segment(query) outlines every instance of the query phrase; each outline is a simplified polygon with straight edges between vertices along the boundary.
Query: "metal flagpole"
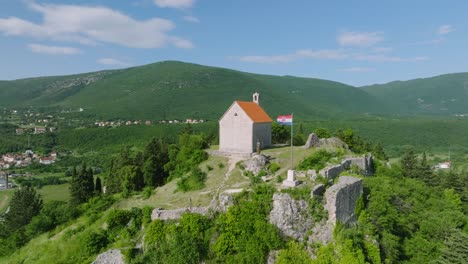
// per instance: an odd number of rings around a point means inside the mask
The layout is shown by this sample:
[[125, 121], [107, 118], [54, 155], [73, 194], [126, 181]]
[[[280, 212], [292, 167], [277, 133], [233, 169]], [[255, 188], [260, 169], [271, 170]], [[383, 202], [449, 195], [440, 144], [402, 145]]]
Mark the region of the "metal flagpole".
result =
[[291, 122], [292, 120], [291, 125], [291, 170], [294, 170], [293, 159], [293, 112], [291, 115]]

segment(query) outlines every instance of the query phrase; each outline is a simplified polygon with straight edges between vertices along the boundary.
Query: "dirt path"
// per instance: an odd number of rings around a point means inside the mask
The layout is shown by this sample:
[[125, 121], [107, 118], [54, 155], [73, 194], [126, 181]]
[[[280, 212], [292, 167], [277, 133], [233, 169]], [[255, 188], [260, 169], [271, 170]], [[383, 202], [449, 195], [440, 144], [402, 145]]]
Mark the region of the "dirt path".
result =
[[237, 163], [240, 161], [244, 160], [245, 158], [234, 156], [229, 156], [227, 157], [228, 161], [228, 169], [224, 177], [224, 179], [223, 181], [216, 190], [216, 191], [212, 199], [213, 200], [217, 199], [217, 197], [219, 194], [220, 190], [226, 186], [226, 183], [230, 176], [231, 176], [232, 172], [235, 168]]

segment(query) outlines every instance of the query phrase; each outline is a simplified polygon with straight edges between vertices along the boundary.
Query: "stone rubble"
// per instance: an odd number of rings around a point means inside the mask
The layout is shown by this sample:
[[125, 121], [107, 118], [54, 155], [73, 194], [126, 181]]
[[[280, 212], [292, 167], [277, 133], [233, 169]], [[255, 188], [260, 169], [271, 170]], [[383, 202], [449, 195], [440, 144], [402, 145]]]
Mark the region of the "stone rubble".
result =
[[107, 251], [98, 255], [96, 259], [92, 264], [125, 264], [124, 256], [123, 255], [119, 249], [111, 249]]

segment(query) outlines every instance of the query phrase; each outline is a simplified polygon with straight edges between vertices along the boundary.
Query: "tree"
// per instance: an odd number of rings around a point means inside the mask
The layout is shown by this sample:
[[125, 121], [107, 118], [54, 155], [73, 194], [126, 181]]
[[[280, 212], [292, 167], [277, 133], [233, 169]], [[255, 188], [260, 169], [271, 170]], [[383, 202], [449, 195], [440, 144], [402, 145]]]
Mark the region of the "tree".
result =
[[403, 176], [411, 178], [417, 178], [417, 172], [418, 174], [417, 167], [417, 160], [416, 156], [413, 151], [414, 150], [408, 150], [403, 156], [400, 161], [400, 164], [402, 168], [403, 174]]
[[425, 183], [429, 185], [434, 186], [438, 185], [437, 180], [434, 176], [433, 172], [430, 166], [429, 164], [428, 166], [426, 154], [424, 151], [423, 154], [418, 166], [418, 178], [422, 179]]
[[87, 169], [85, 164], [83, 164], [77, 173], [75, 169], [72, 173], [71, 186], [70, 184], [71, 200], [72, 204], [77, 205], [85, 202], [94, 196], [94, 185], [93, 172], [91, 168]]
[[272, 142], [275, 143], [285, 143], [290, 139], [291, 133], [290, 135], [290, 130], [287, 126], [281, 125], [275, 122], [273, 122], [272, 125]]
[[10, 208], [9, 212], [5, 216], [5, 221], [7, 226], [12, 229], [16, 230], [28, 224], [34, 216], [38, 215], [43, 206], [43, 202], [41, 196], [37, 193], [35, 189], [31, 187], [23, 187], [23, 188], [16, 190], [14, 194], [10, 203]]
[[96, 194], [101, 194], [102, 192], [102, 185], [100, 177], [97, 177], [96, 180], [95, 186], [95, 190]]
[[388, 157], [384, 150], [383, 146], [379, 143], [373, 146], [372, 153], [376, 158], [381, 160], [388, 161]]
[[329, 138], [331, 137], [331, 133], [326, 128], [322, 128], [321, 127], [314, 129], [314, 133], [320, 138]]
[[163, 140], [157, 140], [153, 138], [146, 147], [143, 154], [145, 161], [142, 167], [145, 185], [154, 187], [159, 186], [163, 184], [168, 175], [168, 174], [164, 167], [169, 160], [168, 151], [168, 146], [161, 141]]

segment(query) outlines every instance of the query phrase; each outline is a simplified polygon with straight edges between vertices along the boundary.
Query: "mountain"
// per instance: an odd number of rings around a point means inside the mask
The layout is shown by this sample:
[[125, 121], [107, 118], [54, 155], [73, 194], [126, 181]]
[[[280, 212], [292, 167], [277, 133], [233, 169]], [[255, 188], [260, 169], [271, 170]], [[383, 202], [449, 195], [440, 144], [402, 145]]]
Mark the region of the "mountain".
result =
[[252, 93], [256, 91], [260, 93], [260, 103], [271, 116], [295, 112], [298, 119], [331, 118], [340, 115], [347, 116], [380, 111], [383, 104], [372, 95], [363, 90], [337, 82], [318, 79], [254, 74], [226, 69], [172, 61], [166, 61], [137, 67], [67, 76], [33, 78], [0, 82], [0, 107], [57, 107], [67, 109], [83, 108], [92, 115], [102, 118], [142, 118], [154, 119], [185, 118], [218, 119], [234, 100], [251, 100]]
[[463, 114], [468, 113], [468, 73], [454, 73], [427, 78], [417, 79], [406, 81], [397, 81], [384, 84], [359, 87], [365, 91], [381, 100], [385, 100], [392, 112], [402, 114], [440, 114], [444, 115], [451, 114]]

